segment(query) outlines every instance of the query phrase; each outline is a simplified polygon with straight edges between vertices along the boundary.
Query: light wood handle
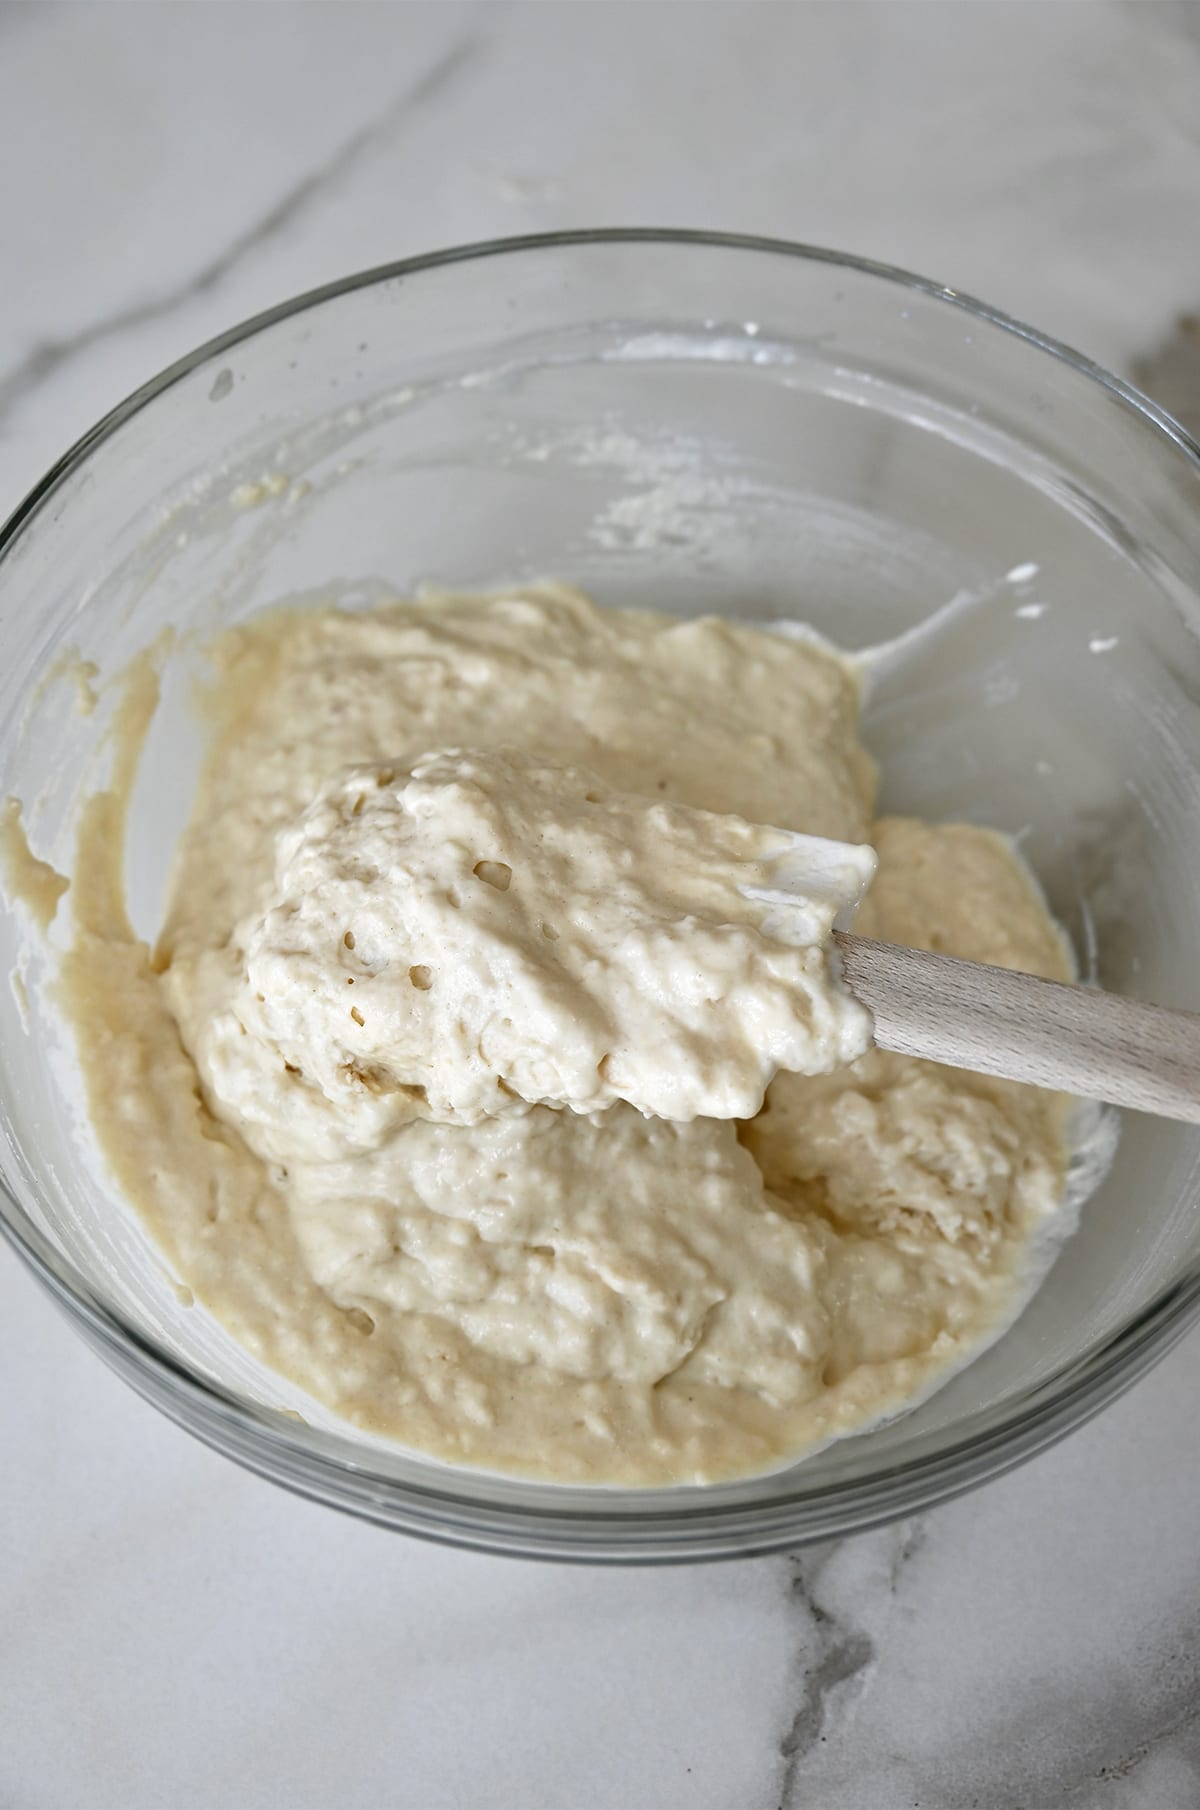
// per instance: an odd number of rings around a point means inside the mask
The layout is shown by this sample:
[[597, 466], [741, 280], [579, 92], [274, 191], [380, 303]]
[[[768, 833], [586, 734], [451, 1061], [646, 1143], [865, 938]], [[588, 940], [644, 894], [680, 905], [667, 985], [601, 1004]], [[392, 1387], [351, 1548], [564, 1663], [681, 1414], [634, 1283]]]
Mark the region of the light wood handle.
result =
[[886, 1050], [1200, 1124], [1200, 1015], [1172, 1010], [1087, 988], [836, 932], [845, 983], [874, 1016], [876, 1043]]

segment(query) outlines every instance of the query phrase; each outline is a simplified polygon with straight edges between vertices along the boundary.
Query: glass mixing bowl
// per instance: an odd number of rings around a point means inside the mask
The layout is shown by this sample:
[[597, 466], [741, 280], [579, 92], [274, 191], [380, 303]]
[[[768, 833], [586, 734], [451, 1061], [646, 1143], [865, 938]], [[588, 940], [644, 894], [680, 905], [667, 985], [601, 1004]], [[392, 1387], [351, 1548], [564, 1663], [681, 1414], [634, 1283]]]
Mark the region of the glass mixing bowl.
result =
[[[366, 273], [276, 308], [199, 349], [114, 410], [52, 470], [0, 536], [0, 793], [21, 797], [35, 849], [68, 871], [79, 799], [105, 780], [115, 674], [168, 624], [182, 632], [133, 800], [127, 876], [135, 923], [153, 934], [171, 843], [187, 811], [201, 740], [186, 708], [188, 679], [206, 632], [285, 597], [332, 590], [350, 607], [430, 580], [461, 588], [550, 575], [585, 585], [604, 603], [806, 620], [849, 649], [890, 641], [866, 707], [865, 737], [882, 762], [884, 808], [987, 822], [1018, 835], [1090, 974], [1110, 989], [1200, 1008], [1200, 449], [1155, 405], [1070, 351], [954, 291], [889, 268], [800, 246], [713, 235], [630, 231], [566, 234], [466, 248]], [[1038, 1295], [1007, 1335], [915, 1411], [767, 1477], [716, 1487], [642, 1491], [537, 1485], [445, 1468], [352, 1430], [244, 1354], [179, 1288], [105, 1178], [84, 1115], [72, 1052], [46, 988], [54, 958], [12, 911], [0, 923], [0, 968], [23, 978], [0, 989], [0, 1212], [8, 1239], [94, 1348], [148, 1399], [212, 1446], [303, 1494], [411, 1533], [517, 1554], [637, 1562], [770, 1551], [906, 1515], [1002, 1471], [1077, 1425], [1160, 1357], [1200, 1308], [1199, 1134], [1128, 1115], [1112, 1167]], [[95, 663], [96, 708], [77, 708], [78, 660]]]

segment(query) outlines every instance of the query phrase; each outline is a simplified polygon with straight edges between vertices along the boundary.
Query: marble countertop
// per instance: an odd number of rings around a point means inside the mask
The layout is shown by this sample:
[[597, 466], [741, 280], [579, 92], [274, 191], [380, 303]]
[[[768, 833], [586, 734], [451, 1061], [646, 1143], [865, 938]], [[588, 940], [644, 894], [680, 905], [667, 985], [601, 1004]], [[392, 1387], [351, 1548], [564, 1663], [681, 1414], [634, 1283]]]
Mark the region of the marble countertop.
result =
[[[1193, 1334], [1128, 1396], [1062, 1445], [979, 1493], [895, 1528], [784, 1558], [641, 1574], [541, 1567], [424, 1547], [293, 1500], [214, 1456], [161, 1419], [101, 1368], [5, 1252], [0, 1269], [0, 1805], [6, 1810], [459, 1810], [1186, 1810], [1200, 1803], [1200, 1338]], [[837, 245], [918, 268], [1025, 316], [1120, 369], [1188, 375], [1176, 324], [1200, 303], [1200, 5], [1176, 3], [755, 3], [193, 4], [0, 6], [0, 152], [6, 174], [0, 300], [0, 511], [109, 404], [191, 345], [261, 306], [347, 271], [454, 241], [575, 224], [664, 223], [748, 229]]]

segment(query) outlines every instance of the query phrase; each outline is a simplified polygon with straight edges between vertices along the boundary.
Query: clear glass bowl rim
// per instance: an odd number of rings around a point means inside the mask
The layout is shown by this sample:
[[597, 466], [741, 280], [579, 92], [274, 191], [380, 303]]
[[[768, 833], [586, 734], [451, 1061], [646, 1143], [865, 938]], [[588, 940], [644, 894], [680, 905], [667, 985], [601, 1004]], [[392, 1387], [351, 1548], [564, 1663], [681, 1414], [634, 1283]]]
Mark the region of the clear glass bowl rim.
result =
[[[1086, 1421], [1163, 1357], [1200, 1315], [1200, 1269], [1179, 1279], [1110, 1335], [1042, 1381], [1032, 1402], [935, 1452], [858, 1477], [780, 1495], [766, 1503], [706, 1503], [701, 1491], [656, 1510], [611, 1508], [598, 1490], [590, 1507], [552, 1506], [552, 1491], [538, 1504], [486, 1503], [453, 1490], [416, 1485], [371, 1472], [368, 1452], [352, 1466], [322, 1452], [297, 1423], [285, 1423], [181, 1365], [168, 1348], [146, 1337], [96, 1296], [86, 1279], [48, 1241], [0, 1181], [0, 1232], [86, 1339], [139, 1393], [207, 1444], [299, 1495], [422, 1538], [494, 1552], [571, 1561], [647, 1564], [763, 1554], [861, 1530], [931, 1507], [1010, 1469]], [[278, 323], [354, 291], [460, 263], [574, 247], [630, 245], [694, 247], [768, 255], [837, 267], [918, 293], [1012, 335], [1099, 386], [1167, 439], [1200, 481], [1200, 445], [1175, 418], [1127, 382], [1059, 340], [963, 292], [890, 264], [822, 247], [762, 236], [683, 228], [613, 227], [530, 234], [469, 243], [373, 267], [304, 292], [245, 319], [172, 363], [112, 408], [54, 463], [0, 528], [0, 566], [55, 493], [101, 445], [167, 390], [201, 366]], [[487, 1488], [483, 1476], [470, 1473], [477, 1488]]]

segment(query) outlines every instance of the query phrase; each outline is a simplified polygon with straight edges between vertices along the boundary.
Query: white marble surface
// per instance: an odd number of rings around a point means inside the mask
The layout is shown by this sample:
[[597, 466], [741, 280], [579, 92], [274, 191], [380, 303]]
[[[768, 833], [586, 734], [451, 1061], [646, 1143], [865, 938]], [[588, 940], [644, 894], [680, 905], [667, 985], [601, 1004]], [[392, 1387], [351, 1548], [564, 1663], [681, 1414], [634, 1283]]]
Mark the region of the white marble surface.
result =
[[[1179, 1810], [1200, 1804], [1200, 1341], [1194, 1335], [1116, 1408], [1015, 1475], [906, 1526], [785, 1559], [645, 1574], [543, 1568], [425, 1548], [291, 1500], [208, 1453], [163, 1421], [97, 1365], [5, 1253], [0, 1273], [0, 1807], [18, 1810], [335, 1810], [355, 1804], [431, 1810]], [[1176, 313], [1200, 307], [1200, 11], [1196, 4], [687, 4], [275, 4], [0, 6], [0, 509], [105, 407], [176, 354], [252, 310], [343, 271], [457, 240], [570, 224], [675, 222], [777, 232], [892, 258], [984, 295], [1124, 368], [1167, 336]]]

